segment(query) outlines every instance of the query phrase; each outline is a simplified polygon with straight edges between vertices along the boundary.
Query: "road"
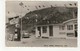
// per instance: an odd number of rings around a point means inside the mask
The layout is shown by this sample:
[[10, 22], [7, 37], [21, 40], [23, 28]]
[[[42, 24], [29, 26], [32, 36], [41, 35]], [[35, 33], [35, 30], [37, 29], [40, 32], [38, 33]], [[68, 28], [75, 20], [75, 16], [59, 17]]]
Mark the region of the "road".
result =
[[35, 36], [30, 37], [32, 38], [24, 38], [20, 41], [6, 41], [6, 46], [11, 47], [77, 47], [77, 39], [67, 39], [53, 38], [35, 38]]

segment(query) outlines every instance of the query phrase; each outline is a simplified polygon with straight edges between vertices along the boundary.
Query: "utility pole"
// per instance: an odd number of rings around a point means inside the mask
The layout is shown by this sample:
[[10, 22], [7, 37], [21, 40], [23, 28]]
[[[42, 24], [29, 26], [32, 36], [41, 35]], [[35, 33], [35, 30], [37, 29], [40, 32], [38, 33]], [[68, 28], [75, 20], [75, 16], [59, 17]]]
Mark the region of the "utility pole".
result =
[[21, 3], [18, 4], [21, 6], [21, 16], [20, 14], [21, 22], [21, 27], [20, 25], [21, 28], [21, 32], [20, 30], [21, 36], [21, 40], [22, 38], [22, 8], [24, 8], [23, 5], [22, 1]]

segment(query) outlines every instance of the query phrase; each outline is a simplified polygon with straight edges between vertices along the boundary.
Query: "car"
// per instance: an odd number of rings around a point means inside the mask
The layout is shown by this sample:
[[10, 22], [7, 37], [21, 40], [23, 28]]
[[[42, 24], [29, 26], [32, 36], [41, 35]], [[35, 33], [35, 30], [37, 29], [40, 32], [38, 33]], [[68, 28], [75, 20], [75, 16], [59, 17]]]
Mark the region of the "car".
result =
[[23, 36], [21, 37], [25, 38], [29, 38], [30, 36], [30, 34], [28, 33], [23, 33]]

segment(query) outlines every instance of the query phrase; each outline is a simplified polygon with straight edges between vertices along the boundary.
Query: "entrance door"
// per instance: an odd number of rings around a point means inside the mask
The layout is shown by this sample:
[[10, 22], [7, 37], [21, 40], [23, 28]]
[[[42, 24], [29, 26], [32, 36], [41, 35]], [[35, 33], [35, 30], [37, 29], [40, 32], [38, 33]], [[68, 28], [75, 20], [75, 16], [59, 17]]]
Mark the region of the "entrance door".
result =
[[74, 25], [75, 29], [75, 37], [77, 37], [77, 24]]
[[77, 37], [77, 30], [75, 30], [75, 37]]
[[49, 26], [49, 36], [53, 36], [53, 26]]
[[37, 27], [39, 32], [40, 38], [41, 36], [41, 27]]

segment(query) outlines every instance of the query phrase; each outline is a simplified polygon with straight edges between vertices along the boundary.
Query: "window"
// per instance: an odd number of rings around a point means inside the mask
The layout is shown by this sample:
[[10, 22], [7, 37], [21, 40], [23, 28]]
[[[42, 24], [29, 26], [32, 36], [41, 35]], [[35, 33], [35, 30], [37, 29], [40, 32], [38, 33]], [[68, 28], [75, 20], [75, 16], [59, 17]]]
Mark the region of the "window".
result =
[[64, 30], [65, 27], [63, 26], [59, 26], [60, 31], [61, 30]]
[[77, 24], [74, 25], [75, 29], [77, 29]]
[[74, 35], [74, 33], [67, 33], [68, 38], [69, 37], [73, 37]]
[[42, 29], [44, 34], [45, 33], [47, 32], [47, 26], [43, 26]]
[[67, 25], [67, 30], [73, 30], [73, 25]]

